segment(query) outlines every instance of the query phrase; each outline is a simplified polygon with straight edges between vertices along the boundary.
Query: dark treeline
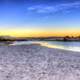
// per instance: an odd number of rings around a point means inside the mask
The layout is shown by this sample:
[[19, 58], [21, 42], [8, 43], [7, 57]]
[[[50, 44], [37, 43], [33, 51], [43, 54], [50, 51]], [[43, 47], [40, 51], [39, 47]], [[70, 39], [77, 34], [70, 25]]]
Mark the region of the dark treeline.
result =
[[31, 41], [29, 40], [34, 41], [34, 40], [41, 41], [80, 41], [80, 36], [75, 37], [71, 36], [59, 37], [51, 36], [53, 37], [9, 37], [11, 36], [8, 37], [4, 36], [6, 37], [2, 36], [1, 35], [0, 40], [1, 42], [6, 41], [4, 42], [9, 41]]

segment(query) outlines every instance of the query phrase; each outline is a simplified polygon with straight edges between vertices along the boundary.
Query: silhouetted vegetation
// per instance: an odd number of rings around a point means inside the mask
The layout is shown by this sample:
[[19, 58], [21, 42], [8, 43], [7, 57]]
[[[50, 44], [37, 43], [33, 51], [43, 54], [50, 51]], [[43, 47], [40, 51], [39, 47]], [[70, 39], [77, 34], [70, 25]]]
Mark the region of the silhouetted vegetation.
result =
[[53, 37], [55, 36], [51, 37], [11, 37], [1, 36], [0, 38], [0, 42], [7, 42], [20, 41], [36, 41], [34, 40], [41, 41], [80, 41], [80, 36], [75, 37], [71, 36], [73, 37], [68, 36], [62, 37]]

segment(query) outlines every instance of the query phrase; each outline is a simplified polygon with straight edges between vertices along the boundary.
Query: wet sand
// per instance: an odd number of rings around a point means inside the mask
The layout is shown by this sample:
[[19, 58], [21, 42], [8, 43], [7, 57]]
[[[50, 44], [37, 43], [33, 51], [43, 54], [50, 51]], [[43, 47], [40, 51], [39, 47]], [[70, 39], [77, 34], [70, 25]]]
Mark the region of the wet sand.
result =
[[80, 80], [80, 52], [76, 52], [65, 50], [50, 48], [43, 46], [38, 45], [40, 44], [33, 44], [31, 45], [16, 45], [4, 46], [0, 46], [0, 80]]

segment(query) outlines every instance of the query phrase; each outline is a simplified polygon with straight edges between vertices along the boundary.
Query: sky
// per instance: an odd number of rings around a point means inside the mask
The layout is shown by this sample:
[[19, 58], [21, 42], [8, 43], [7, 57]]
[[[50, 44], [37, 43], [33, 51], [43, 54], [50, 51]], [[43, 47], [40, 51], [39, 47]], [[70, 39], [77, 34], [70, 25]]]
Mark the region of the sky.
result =
[[80, 35], [80, 0], [0, 0], [0, 35], [7, 35], [14, 36], [18, 36], [25, 37], [23, 36], [30, 37], [34, 37], [32, 36], [36, 37], [43, 36], [45, 37], [46, 36], [68, 36], [66, 35], [72, 36], [76, 36]]

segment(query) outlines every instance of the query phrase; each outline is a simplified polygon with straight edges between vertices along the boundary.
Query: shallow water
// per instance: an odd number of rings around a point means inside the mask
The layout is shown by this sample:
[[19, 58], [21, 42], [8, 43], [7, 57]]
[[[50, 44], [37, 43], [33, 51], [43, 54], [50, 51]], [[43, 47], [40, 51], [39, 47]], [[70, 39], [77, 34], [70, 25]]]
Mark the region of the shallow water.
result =
[[70, 42], [56, 41], [17, 41], [12, 44], [13, 45], [20, 45], [27, 44], [25, 45], [32, 44], [41, 44], [42, 46], [46, 46], [52, 48], [57, 48], [62, 49], [75, 51], [79, 51], [80, 53], [80, 42]]

